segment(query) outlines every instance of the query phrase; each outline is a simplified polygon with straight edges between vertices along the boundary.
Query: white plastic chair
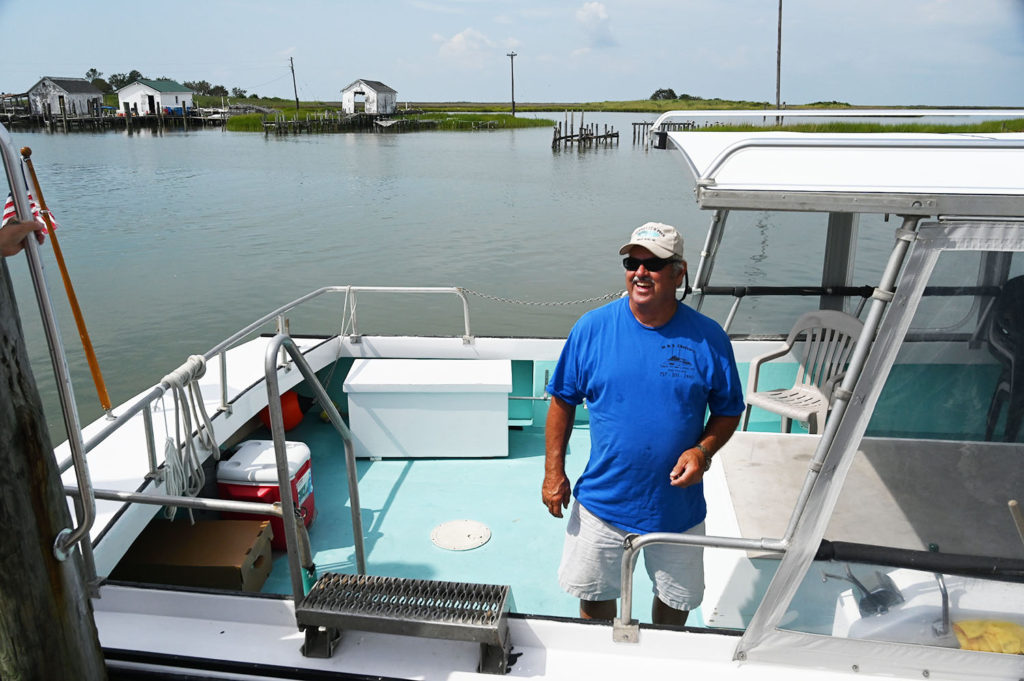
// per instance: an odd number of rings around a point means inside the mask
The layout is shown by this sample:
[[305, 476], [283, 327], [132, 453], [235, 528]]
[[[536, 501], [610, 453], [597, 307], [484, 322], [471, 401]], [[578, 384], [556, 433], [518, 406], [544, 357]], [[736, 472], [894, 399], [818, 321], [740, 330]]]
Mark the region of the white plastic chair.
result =
[[[807, 424], [809, 433], [818, 433], [827, 416], [833, 390], [841, 378], [853, 348], [863, 329], [863, 322], [841, 311], [817, 310], [805, 314], [800, 317], [782, 346], [753, 360], [750, 366], [743, 430], [747, 429], [752, 405], [781, 415], [783, 432], [790, 433], [793, 419]], [[758, 392], [758, 380], [762, 363], [790, 354], [794, 354], [799, 363], [795, 383], [792, 387]]]

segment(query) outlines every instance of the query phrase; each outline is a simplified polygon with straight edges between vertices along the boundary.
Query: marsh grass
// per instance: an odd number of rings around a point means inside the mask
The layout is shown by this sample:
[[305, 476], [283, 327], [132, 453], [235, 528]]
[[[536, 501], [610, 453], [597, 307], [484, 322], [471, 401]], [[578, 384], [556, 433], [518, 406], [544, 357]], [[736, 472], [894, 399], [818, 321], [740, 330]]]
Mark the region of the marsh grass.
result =
[[545, 119], [515, 117], [510, 114], [498, 113], [463, 113], [445, 113], [441, 116], [437, 113], [428, 113], [397, 116], [400, 118], [423, 122], [437, 129], [448, 130], [505, 129], [516, 128], [543, 127], [554, 127], [554, 121]]
[[[415, 129], [466, 130], [505, 129], [535, 127], [553, 127], [554, 121], [543, 119], [514, 117], [509, 114], [497, 113], [480, 114], [466, 113], [399, 114], [392, 119], [413, 121], [417, 124]], [[226, 126], [228, 131], [247, 132], [264, 132], [263, 119], [272, 120], [274, 116], [255, 113], [234, 115], [228, 119]], [[281, 111], [281, 115], [287, 120], [304, 120], [308, 117], [321, 117], [325, 112], [332, 117], [338, 115], [335, 109], [310, 109], [301, 109], [296, 117], [296, 111]], [[407, 126], [395, 130], [409, 130]]]
[[704, 131], [737, 132], [752, 132], [770, 130], [813, 133], [949, 133], [979, 133], [1024, 132], [1024, 119], [1009, 119], [954, 125], [945, 125], [914, 123], [902, 123], [894, 124], [841, 122], [788, 124], [780, 126], [730, 125], [716, 125], [700, 129]]
[[[463, 130], [523, 128], [554, 126], [551, 120], [511, 116], [509, 103], [436, 102], [407, 104], [418, 113], [397, 112], [396, 118], [418, 121], [420, 129]], [[685, 97], [673, 100], [637, 100], [571, 103], [516, 103], [517, 112], [558, 112], [562, 111], [660, 113], [668, 111], [749, 109], [764, 112], [766, 119], [774, 118], [776, 111], [768, 102]], [[857, 122], [795, 123], [766, 129], [805, 132], [863, 133], [883, 132], [933, 133], [987, 133], [1024, 131], [1024, 119], [1009, 119], [950, 125], [941, 125], [918, 123], [863, 123]], [[217, 97], [197, 97], [197, 103], [203, 107], [219, 107], [225, 103], [253, 104], [275, 110], [287, 120], [340, 115], [340, 102], [307, 101], [301, 103], [297, 112], [293, 100], [279, 98], [230, 100]], [[227, 129], [232, 131], [263, 132], [263, 114], [243, 114], [232, 116], [227, 123]], [[851, 110], [859, 108], [843, 102], [831, 101], [789, 106], [789, 110], [815, 108]], [[750, 131], [765, 130], [766, 126], [721, 124], [701, 129], [716, 131]]]
[[245, 132], [263, 132], [264, 129], [263, 124], [264, 114], [241, 114], [239, 115], [231, 116], [227, 121], [225, 125], [226, 129], [230, 131]]

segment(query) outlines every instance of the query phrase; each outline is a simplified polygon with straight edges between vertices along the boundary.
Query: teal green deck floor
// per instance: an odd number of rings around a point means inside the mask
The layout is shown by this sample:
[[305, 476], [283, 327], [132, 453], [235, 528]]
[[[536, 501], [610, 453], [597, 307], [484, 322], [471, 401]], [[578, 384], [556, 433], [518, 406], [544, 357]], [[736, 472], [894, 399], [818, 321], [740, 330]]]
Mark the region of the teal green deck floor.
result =
[[[357, 469], [367, 571], [370, 575], [511, 585], [514, 612], [565, 617], [578, 617], [578, 601], [559, 589], [557, 574], [567, 518], [552, 518], [541, 501], [544, 455], [543, 427], [533, 426], [508, 431], [510, 455], [506, 458], [357, 460]], [[355, 573], [355, 557], [343, 449], [337, 433], [313, 414], [285, 435], [288, 440], [305, 441], [311, 449], [314, 493], [317, 515], [309, 530], [317, 572]], [[461, 519], [476, 520], [491, 530], [491, 539], [480, 547], [465, 551], [451, 551], [435, 546], [430, 531], [444, 522]], [[572, 481], [582, 472], [589, 450], [589, 431], [585, 425], [576, 425], [570, 443], [566, 469]], [[652, 598], [651, 583], [640, 561], [635, 576], [633, 617], [648, 622]], [[262, 591], [269, 593], [291, 593], [286, 554], [275, 552], [273, 570]], [[268, 438], [266, 430], [252, 437]], [[696, 612], [691, 624], [701, 621]]]

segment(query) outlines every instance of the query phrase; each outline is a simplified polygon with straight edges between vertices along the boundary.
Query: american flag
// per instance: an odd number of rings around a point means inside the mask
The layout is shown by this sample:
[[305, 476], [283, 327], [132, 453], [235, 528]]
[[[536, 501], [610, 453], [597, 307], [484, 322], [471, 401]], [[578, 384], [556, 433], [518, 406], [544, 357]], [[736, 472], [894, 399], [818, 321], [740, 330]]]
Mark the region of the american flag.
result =
[[[14, 204], [13, 195], [9, 193], [4, 206], [2, 219], [0, 219], [0, 226], [5, 225], [8, 221], [17, 219], [17, 215], [16, 208]], [[27, 193], [30, 201], [31, 211], [35, 219], [44, 225], [42, 228], [43, 233], [47, 233], [44, 220], [38, 206], [34, 200], [31, 193]], [[57, 221], [50, 212], [50, 221], [55, 229], [58, 225]]]

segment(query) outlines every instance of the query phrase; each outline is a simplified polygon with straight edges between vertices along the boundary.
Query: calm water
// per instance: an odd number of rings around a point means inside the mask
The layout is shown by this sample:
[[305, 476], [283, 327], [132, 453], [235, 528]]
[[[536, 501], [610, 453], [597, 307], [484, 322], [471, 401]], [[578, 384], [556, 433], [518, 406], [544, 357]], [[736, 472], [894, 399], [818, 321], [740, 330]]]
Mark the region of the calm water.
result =
[[[563, 301], [589, 298], [619, 290], [625, 285], [617, 251], [635, 226], [651, 219], [676, 224], [684, 234], [693, 267], [710, 216], [696, 209], [689, 180], [673, 154], [632, 145], [630, 123], [645, 117], [633, 114], [595, 114], [588, 122], [613, 125], [623, 134], [619, 146], [551, 152], [549, 128], [508, 131], [394, 134], [359, 133], [279, 138], [215, 130], [164, 135], [15, 133], [15, 145], [30, 146], [44, 195], [61, 225], [60, 241], [112, 399], [116, 405], [150, 386], [192, 352], [204, 352], [232, 332], [275, 307], [323, 285], [459, 285], [496, 296], [536, 301]], [[800, 273], [807, 249], [805, 230], [820, 223], [798, 220], [781, 229], [768, 214], [730, 218], [732, 261], [715, 268], [721, 283], [781, 283], [767, 274], [777, 268], [797, 275], [789, 283], [815, 283], [815, 272]], [[452, 301], [426, 307], [421, 297], [413, 301], [360, 299], [360, 331], [461, 333], [461, 309]], [[494, 303], [473, 297], [471, 301], [474, 334], [563, 336], [586, 306], [537, 308]], [[50, 366], [23, 256], [9, 259], [30, 350], [55, 440], [63, 440]], [[100, 413], [50, 246], [43, 249], [84, 423]], [[339, 322], [333, 317], [310, 328], [311, 319], [293, 321], [292, 332], [330, 331]], [[386, 302], [399, 310], [375, 314]]]

